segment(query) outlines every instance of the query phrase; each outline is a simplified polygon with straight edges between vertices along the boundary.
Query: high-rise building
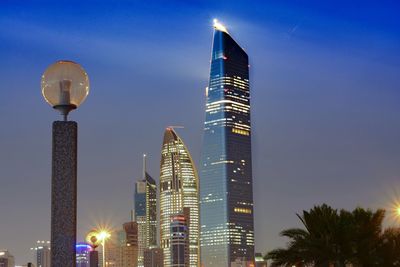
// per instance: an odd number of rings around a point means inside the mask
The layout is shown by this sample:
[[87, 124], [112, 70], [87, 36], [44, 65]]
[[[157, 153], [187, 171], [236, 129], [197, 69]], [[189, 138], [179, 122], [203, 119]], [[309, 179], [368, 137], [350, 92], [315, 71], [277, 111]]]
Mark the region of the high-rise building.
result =
[[163, 249], [159, 248], [149, 248], [144, 250], [144, 267], [164, 267], [163, 260]]
[[144, 249], [158, 246], [157, 245], [157, 192], [156, 183], [154, 179], [146, 172], [146, 154], [143, 157], [143, 170], [142, 179], [136, 182], [135, 187], [135, 192], [134, 196], [135, 204], [135, 219], [138, 224], [138, 266], [141, 267], [143, 266], [143, 257]]
[[248, 54], [234, 41], [224, 26], [215, 20], [209, 85], [206, 92], [206, 107], [200, 177], [201, 229], [201, 258], [203, 266], [212, 267], [224, 267], [231, 266], [237, 259], [254, 264], [254, 232], [253, 209], [252, 172], [251, 145], [250, 105], [249, 70]]
[[51, 256], [50, 247], [50, 241], [42, 241], [38, 240], [36, 244], [36, 247], [30, 249], [34, 251], [36, 260], [36, 266], [39, 267], [50, 267]]
[[0, 267], [14, 267], [15, 265], [14, 258], [13, 254], [12, 256], [8, 250], [0, 250]]
[[90, 267], [90, 256], [91, 246], [88, 244], [84, 242], [80, 242], [76, 244], [76, 267]]
[[189, 259], [190, 267], [196, 267], [200, 266], [199, 231], [199, 206], [198, 183], [198, 175], [193, 161], [187, 148], [181, 139], [171, 127], [165, 130], [161, 154], [160, 175], [160, 245], [163, 250], [164, 256], [164, 267], [171, 267], [170, 238], [171, 240], [171, 216], [183, 212], [184, 208], [188, 208], [190, 220], [188, 224], [189, 228]]
[[[171, 267], [185, 267], [189, 266], [189, 231], [188, 224], [189, 220], [188, 216], [188, 212], [182, 212], [184, 213], [173, 215], [171, 217], [171, 225], [170, 223], [171, 231], [170, 247], [171, 259]], [[183, 209], [188, 209], [187, 207]]]

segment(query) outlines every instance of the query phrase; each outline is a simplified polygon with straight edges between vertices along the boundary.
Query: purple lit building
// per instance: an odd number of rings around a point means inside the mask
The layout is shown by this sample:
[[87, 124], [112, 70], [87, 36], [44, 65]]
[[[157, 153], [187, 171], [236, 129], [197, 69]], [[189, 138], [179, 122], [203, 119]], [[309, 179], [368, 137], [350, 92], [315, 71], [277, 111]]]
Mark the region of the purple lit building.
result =
[[80, 242], [76, 244], [76, 267], [89, 267], [90, 265], [89, 254], [91, 250], [91, 248], [89, 244], [82, 242]]

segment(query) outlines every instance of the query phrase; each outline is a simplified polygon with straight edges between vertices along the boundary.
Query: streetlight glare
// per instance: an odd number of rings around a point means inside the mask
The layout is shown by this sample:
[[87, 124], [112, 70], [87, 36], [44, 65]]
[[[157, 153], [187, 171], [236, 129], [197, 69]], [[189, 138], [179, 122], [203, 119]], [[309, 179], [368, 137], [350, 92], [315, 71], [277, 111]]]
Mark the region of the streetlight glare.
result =
[[104, 230], [103, 230], [99, 232], [97, 237], [98, 237], [99, 240], [105, 240], [111, 237], [111, 235], [108, 231]]
[[399, 205], [396, 209], [396, 215], [400, 217], [400, 207]]

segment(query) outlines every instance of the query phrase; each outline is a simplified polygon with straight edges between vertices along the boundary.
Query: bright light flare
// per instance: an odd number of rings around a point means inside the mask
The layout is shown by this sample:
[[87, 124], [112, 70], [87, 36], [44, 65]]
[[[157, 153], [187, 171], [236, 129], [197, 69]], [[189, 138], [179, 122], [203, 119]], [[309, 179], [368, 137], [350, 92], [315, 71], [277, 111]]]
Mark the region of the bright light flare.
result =
[[228, 33], [227, 28], [216, 19], [214, 19], [213, 22], [213, 27], [217, 30]]
[[102, 230], [98, 233], [97, 238], [102, 241], [107, 239], [111, 237], [111, 235], [108, 231], [104, 230]]

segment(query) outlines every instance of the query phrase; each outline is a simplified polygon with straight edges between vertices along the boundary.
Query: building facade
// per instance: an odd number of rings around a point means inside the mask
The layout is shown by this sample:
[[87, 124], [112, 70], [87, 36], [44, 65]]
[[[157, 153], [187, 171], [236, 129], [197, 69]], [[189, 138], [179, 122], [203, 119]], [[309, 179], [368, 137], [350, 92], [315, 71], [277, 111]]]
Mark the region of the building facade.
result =
[[146, 155], [144, 155], [143, 160], [143, 170], [142, 179], [136, 182], [135, 187], [134, 199], [135, 215], [135, 219], [138, 224], [138, 266], [141, 267], [143, 266], [144, 249], [148, 248], [157, 247], [157, 189], [155, 180], [146, 172]]
[[159, 248], [149, 248], [144, 250], [144, 267], [162, 267], [164, 266], [163, 255], [163, 249]]
[[206, 107], [200, 177], [201, 227], [201, 249], [202, 265], [209, 267], [224, 267], [236, 264], [237, 259], [254, 264], [254, 238], [252, 172], [251, 144], [250, 101], [249, 74], [249, 65], [247, 53], [239, 46], [222, 25], [216, 22], [214, 26], [214, 31], [209, 85], [206, 92]]
[[88, 244], [83, 242], [79, 242], [76, 246], [76, 267], [90, 267], [90, 256], [91, 246]]
[[170, 249], [171, 235], [171, 216], [183, 212], [184, 208], [188, 209], [190, 219], [188, 224], [189, 228], [189, 259], [190, 267], [196, 267], [200, 266], [199, 230], [199, 206], [198, 183], [198, 175], [193, 161], [187, 148], [181, 139], [171, 127], [165, 130], [161, 154], [160, 175], [160, 245], [163, 250], [164, 256], [164, 267], [171, 267], [172, 262]]
[[36, 266], [39, 267], [50, 267], [51, 256], [50, 245], [50, 241], [42, 241], [38, 240], [35, 247], [30, 249], [34, 251], [34, 252], [36, 260]]
[[133, 221], [122, 224], [126, 235], [126, 244], [125, 244], [121, 247], [122, 261], [121, 267], [137, 267], [138, 265], [138, 223]]
[[188, 223], [189, 221], [187, 208], [183, 208], [186, 209], [183, 213], [174, 215], [171, 216], [171, 225], [170, 223], [171, 231], [170, 249], [171, 257], [171, 267], [185, 267], [189, 266], [189, 230]]
[[15, 265], [14, 256], [10, 254], [11, 253], [7, 250], [0, 250], [0, 267], [14, 267]]

